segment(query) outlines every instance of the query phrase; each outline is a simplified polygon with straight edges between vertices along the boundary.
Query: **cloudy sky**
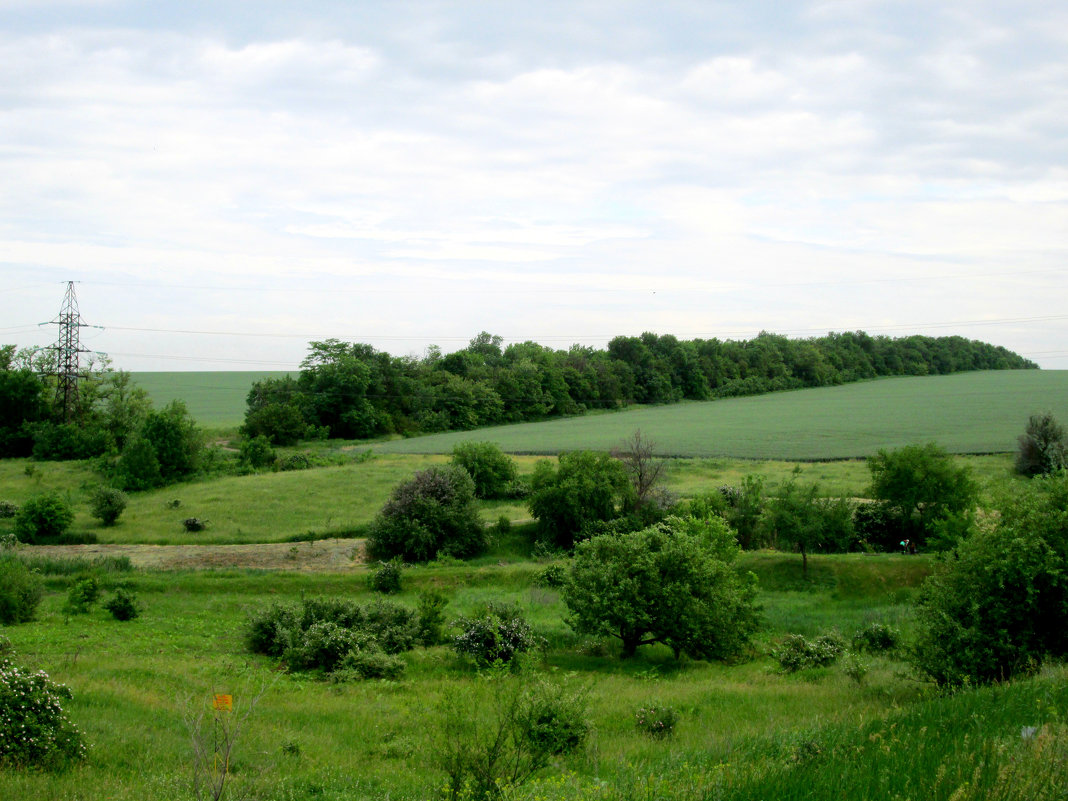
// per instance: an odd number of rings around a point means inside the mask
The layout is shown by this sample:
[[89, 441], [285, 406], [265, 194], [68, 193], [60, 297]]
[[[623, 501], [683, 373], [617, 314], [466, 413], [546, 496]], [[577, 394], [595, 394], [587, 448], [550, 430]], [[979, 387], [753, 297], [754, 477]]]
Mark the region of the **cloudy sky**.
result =
[[151, 3], [116, 0], [0, 0], [0, 343], [49, 345], [67, 281], [77, 281], [84, 345], [129, 370], [288, 369], [300, 363], [309, 340], [338, 337], [399, 354], [421, 354], [431, 342], [453, 351], [480, 331], [565, 348], [576, 341], [602, 347], [613, 335], [651, 331], [683, 337], [747, 338], [763, 329], [798, 337], [862, 328], [874, 334], [957, 334], [1007, 346], [1052, 369], [1068, 369], [1068, 11], [1063, 2], [825, 0], [788, 2], [406, 2], [215, 0]]

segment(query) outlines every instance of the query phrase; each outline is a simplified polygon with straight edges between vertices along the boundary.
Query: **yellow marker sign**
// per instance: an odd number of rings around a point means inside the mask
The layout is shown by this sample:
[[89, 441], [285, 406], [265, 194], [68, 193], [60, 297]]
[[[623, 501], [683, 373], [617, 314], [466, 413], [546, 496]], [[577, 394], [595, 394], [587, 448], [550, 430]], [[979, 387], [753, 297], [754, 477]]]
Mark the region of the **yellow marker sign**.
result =
[[233, 703], [232, 695], [226, 694], [215, 694], [213, 697], [213, 708], [216, 710], [227, 711], [231, 711]]

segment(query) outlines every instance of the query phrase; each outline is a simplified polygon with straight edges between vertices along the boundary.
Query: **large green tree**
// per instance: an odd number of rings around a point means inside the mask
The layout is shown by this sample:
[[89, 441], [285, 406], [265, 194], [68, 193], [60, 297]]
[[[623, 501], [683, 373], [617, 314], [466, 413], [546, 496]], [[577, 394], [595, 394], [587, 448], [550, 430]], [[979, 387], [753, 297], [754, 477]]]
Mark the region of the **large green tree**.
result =
[[734, 563], [740, 551], [733, 532], [717, 517], [699, 521], [668, 518], [665, 522], [636, 532], [596, 536], [576, 546], [575, 558], [561, 595], [569, 611], [568, 624], [579, 633], [613, 637], [621, 641], [623, 657], [632, 656], [643, 644], [664, 643], [678, 656], [684, 654], [697, 659], [722, 659], [742, 651], [758, 624], [758, 611], [755, 604], [756, 578], [752, 573], [740, 574]]
[[632, 504], [630, 500], [633, 490], [626, 472], [621, 463], [607, 454], [588, 451], [575, 451], [560, 454], [556, 468], [549, 460], [538, 461], [531, 479], [531, 492], [528, 503], [531, 514], [538, 520], [539, 537], [562, 547], [571, 547], [589, 524], [611, 520], [619, 516], [621, 511]]

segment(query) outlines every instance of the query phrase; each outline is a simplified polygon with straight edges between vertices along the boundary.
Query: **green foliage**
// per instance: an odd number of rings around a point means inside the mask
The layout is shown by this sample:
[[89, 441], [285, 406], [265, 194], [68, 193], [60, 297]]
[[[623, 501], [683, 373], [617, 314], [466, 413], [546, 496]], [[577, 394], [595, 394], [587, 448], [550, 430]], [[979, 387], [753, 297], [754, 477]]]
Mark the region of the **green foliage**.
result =
[[13, 531], [19, 541], [29, 544], [45, 543], [59, 539], [69, 528], [73, 522], [74, 513], [66, 499], [58, 493], [53, 492], [32, 497], [25, 502], [15, 515], [13, 526]]
[[656, 739], [664, 739], [673, 735], [678, 721], [678, 711], [673, 707], [657, 703], [652, 705], [639, 707], [635, 714], [635, 723], [637, 730]]
[[448, 603], [446, 596], [439, 590], [430, 589], [419, 593], [417, 610], [418, 632], [417, 638], [420, 644], [428, 647], [440, 644], [443, 640], [443, 630], [445, 623], [445, 609]]
[[98, 425], [79, 422], [59, 423], [48, 421], [42, 421], [29, 427], [33, 437], [33, 458], [41, 460], [64, 460], [87, 459], [103, 455], [111, 449], [113, 442], [108, 432]]
[[126, 490], [135, 491], [150, 489], [163, 484], [160, 465], [151, 441], [136, 433], [127, 442], [115, 466], [116, 479]]
[[861, 652], [881, 653], [893, 651], [899, 646], [901, 637], [900, 632], [896, 629], [883, 623], [873, 622], [856, 632], [852, 639], [852, 647], [854, 651]]
[[112, 526], [116, 523], [128, 504], [128, 496], [122, 491], [112, 487], [100, 486], [95, 489], [90, 497], [90, 511], [93, 517], [97, 519], [105, 526]]
[[130, 490], [141, 490], [170, 484], [188, 477], [198, 469], [203, 450], [202, 437], [186, 408], [180, 401], [174, 401], [161, 410], [148, 412], [136, 433], [129, 438], [115, 466], [117, 479], [124, 488]]
[[183, 519], [183, 527], [188, 532], [200, 532], [207, 528], [208, 521], [195, 517], [191, 517]]
[[453, 648], [460, 656], [470, 656], [478, 667], [485, 668], [498, 663], [503, 664], [513, 663], [517, 656], [540, 646], [543, 641], [533, 631], [517, 606], [490, 601], [478, 616], [457, 618], [454, 625], [461, 630], [452, 640]]
[[140, 614], [140, 606], [134, 593], [126, 587], [119, 587], [109, 599], [103, 603], [103, 607], [110, 612], [113, 618], [120, 621], [127, 621], [137, 618]]
[[67, 614], [82, 614], [87, 613], [100, 597], [100, 586], [98, 581], [93, 575], [78, 580], [69, 588], [67, 601], [64, 609]]
[[54, 683], [43, 670], [32, 673], [3, 657], [0, 661], [0, 768], [39, 768], [49, 770], [62, 769], [85, 756], [86, 750], [79, 732], [61, 706], [73, 697], [66, 685]]
[[740, 487], [723, 487], [720, 491], [728, 503], [722, 517], [737, 531], [739, 543], [744, 550], [760, 547], [766, 544], [762, 522], [766, 503], [764, 481], [760, 475], [749, 474], [744, 476]]
[[885, 504], [902, 522], [907, 532], [914, 525], [924, 538], [933, 534], [935, 522], [950, 515], [968, 512], [974, 507], [978, 494], [978, 488], [966, 467], [956, 465], [948, 454], [933, 442], [925, 445], [909, 445], [894, 451], [880, 450], [868, 460], [872, 481], [869, 491], [871, 497]]
[[402, 562], [396, 558], [385, 561], [380, 561], [373, 565], [368, 576], [368, 587], [373, 591], [385, 594], [392, 594], [399, 593], [402, 588]]
[[14, 518], [19, 508], [17, 504], [8, 500], [0, 500], [0, 519], [7, 519]]
[[782, 671], [787, 673], [794, 672], [808, 668], [828, 666], [836, 662], [845, 651], [845, 642], [836, 632], [817, 636], [814, 640], [808, 640], [800, 634], [788, 634], [772, 652], [772, 656], [779, 664]]
[[548, 461], [541, 461], [536, 465], [531, 481], [531, 493], [527, 502], [531, 513], [537, 519], [539, 536], [560, 547], [570, 548], [581, 536], [584, 529], [594, 523], [613, 520], [627, 505], [632, 489], [628, 476], [621, 463], [607, 454], [584, 451], [560, 453], [557, 469]]
[[452, 453], [452, 463], [466, 470], [474, 482], [476, 498], [485, 499], [502, 499], [516, 496], [518, 473], [514, 461], [501, 451], [498, 446], [490, 442], [461, 442], [454, 447]]
[[567, 685], [536, 678], [533, 682], [499, 673], [490, 673], [484, 680], [494, 685], [490, 705], [477, 703], [469, 690], [454, 690], [445, 697], [439, 708], [439, 721], [433, 756], [435, 764], [448, 776], [444, 796], [451, 801], [494, 799], [527, 781], [553, 759], [580, 751], [587, 742], [591, 726], [587, 718], [587, 693], [571, 690]]
[[254, 469], [258, 469], [271, 466], [275, 461], [276, 455], [269, 438], [262, 434], [242, 440], [240, 447], [240, 460]]
[[1004, 502], [997, 527], [978, 532], [958, 546], [923, 587], [916, 605], [920, 631], [911, 650], [911, 661], [921, 673], [939, 685], [958, 686], [968, 683], [1000, 681], [1034, 671], [1047, 656], [1062, 657], [1068, 652], [1068, 476], [1062, 474], [1033, 482], [1016, 497]]
[[403, 676], [407, 665], [401, 657], [383, 652], [374, 647], [353, 648], [342, 658], [337, 669], [331, 674], [331, 678], [336, 681], [356, 678], [366, 680], [376, 679], [397, 680]]
[[729, 529], [709, 528], [712, 543], [685, 532], [681, 524], [670, 519], [663, 524], [628, 534], [598, 536], [576, 546], [575, 558], [562, 597], [570, 612], [568, 623], [577, 633], [616, 637], [622, 642], [624, 658], [633, 655], [639, 646], [663, 642], [676, 653], [700, 659], [722, 659], [740, 653], [757, 627], [755, 575], [740, 575], [732, 563], [740, 552]]
[[15, 554], [5, 551], [0, 551], [0, 624], [12, 625], [33, 620], [36, 610], [44, 594], [43, 583], [39, 575], [31, 571]]
[[486, 532], [479, 516], [474, 494], [474, 484], [465, 470], [455, 466], [429, 468], [417, 473], [409, 480], [397, 486], [371, 526], [367, 540], [368, 551], [377, 558], [399, 557], [409, 562], [426, 562], [443, 554], [466, 559], [479, 554], [488, 546]]
[[564, 586], [567, 576], [567, 569], [563, 564], [557, 563], [547, 565], [534, 576], [533, 583], [537, 587], [556, 588]]
[[1017, 472], [1027, 476], [1032, 476], [1049, 474], [1068, 467], [1068, 443], [1063, 426], [1059, 424], [1050, 411], [1039, 414], [1032, 414], [1029, 418], [1025, 433], [1019, 437], [1015, 466]]
[[44, 386], [40, 378], [30, 369], [12, 369], [8, 366], [0, 369], [0, 458], [29, 456], [31, 452], [33, 443], [30, 424], [42, 419], [46, 415], [47, 408], [44, 396]]
[[820, 497], [818, 484], [799, 485], [796, 473], [781, 486], [777, 495], [768, 500], [764, 514], [763, 523], [771, 535], [772, 541], [780, 545], [793, 545], [802, 554], [803, 568], [807, 573], [807, 555], [813, 552], [841, 552], [851, 550], [855, 542], [853, 515], [855, 505], [848, 499], [834, 499]]

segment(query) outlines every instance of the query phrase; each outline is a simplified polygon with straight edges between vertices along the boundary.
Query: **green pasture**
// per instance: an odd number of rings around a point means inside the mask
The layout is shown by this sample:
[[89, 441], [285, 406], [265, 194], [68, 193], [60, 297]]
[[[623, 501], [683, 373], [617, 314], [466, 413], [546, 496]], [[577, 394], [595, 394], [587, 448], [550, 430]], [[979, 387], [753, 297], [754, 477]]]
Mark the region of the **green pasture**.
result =
[[280, 378], [298, 373], [272, 371], [206, 371], [202, 372], [133, 372], [132, 376], [135, 383], [147, 392], [157, 409], [177, 399], [184, 402], [193, 418], [202, 426], [209, 428], [235, 428], [243, 423], [248, 393], [253, 383], [269, 378]]
[[1068, 419], [1068, 371], [1027, 370], [962, 373], [945, 376], [895, 378], [741, 398], [640, 408], [613, 413], [426, 436], [374, 445], [379, 453], [447, 453], [461, 440], [492, 440], [508, 453], [548, 453], [579, 449], [610, 450], [638, 429], [656, 445], [659, 454], [686, 457], [728, 456], [755, 459], [823, 460], [865, 457], [880, 449], [933, 441], [953, 453], [999, 453], [1013, 451], [1031, 413], [1048, 410], [1061, 420]]
[[[392, 488], [418, 470], [448, 461], [446, 456], [431, 454], [379, 454], [365, 459], [366, 448], [357, 451], [346, 443], [314, 443], [311, 452], [343, 463], [304, 470], [199, 479], [156, 490], [129, 494], [129, 504], [116, 526], [105, 527], [90, 516], [88, 502], [91, 491], [104, 480], [87, 462], [37, 462], [25, 459], [0, 460], [0, 499], [20, 504], [33, 495], [55, 490], [68, 497], [75, 511], [74, 533], [90, 533], [101, 543], [174, 545], [267, 543], [316, 538], [360, 536], [388, 498]], [[748, 473], [763, 477], [769, 493], [792, 476], [797, 463], [719, 458], [668, 459], [666, 485], [677, 497], [690, 498], [725, 485], [737, 486]], [[864, 497], [871, 475], [863, 459], [800, 464], [801, 480], [819, 483], [822, 494], [833, 497]], [[968, 465], [989, 499], [1000, 488], [1022, 479], [1013, 474], [1010, 455], [956, 456], [961, 463]], [[515, 523], [531, 519], [524, 500], [480, 502], [483, 519], [492, 524], [503, 516]], [[206, 531], [187, 533], [181, 522], [190, 516], [209, 521]], [[520, 474], [529, 474], [540, 457], [516, 456]], [[0, 533], [9, 530], [13, 521], [0, 519]]]
[[[911, 678], [895, 656], [868, 656], [869, 674], [858, 684], [835, 666], [782, 676], [767, 653], [782, 634], [839, 631], [846, 637], [873, 620], [909, 629], [914, 586], [931, 567], [925, 556], [816, 556], [807, 580], [796, 557], [754, 552], [742, 566], [759, 573], [766, 626], [749, 658], [734, 665], [674, 660], [665, 648], [644, 648], [630, 661], [592, 650], [563, 624], [564, 608], [555, 592], [531, 585], [538, 563], [432, 566], [407, 569], [399, 603], [414, 604], [417, 591], [433, 586], [447, 594], [450, 615], [470, 613], [490, 598], [518, 603], [549, 646], [536, 672], [587, 690], [594, 733], [585, 753], [557, 760], [534, 782], [509, 798], [551, 799], [868, 798], [948, 799], [972, 777], [975, 757], [995, 760], [994, 771], [1019, 756], [1021, 726], [1057, 725], [1068, 708], [1068, 675], [1062, 667], [1009, 686], [939, 698]], [[371, 601], [362, 572], [347, 575], [250, 572], [134, 573], [101, 576], [105, 586], [128, 581], [144, 605], [142, 617], [124, 624], [98, 610], [69, 618], [62, 609], [72, 576], [49, 577], [38, 622], [5, 628], [22, 664], [45, 670], [75, 693], [68, 709], [91, 745], [87, 762], [64, 774], [0, 771], [0, 799], [190, 799], [190, 746], [182, 717], [209, 712], [211, 693], [232, 693], [238, 713], [261, 688], [266, 688], [232, 756], [232, 797], [284, 801], [303, 799], [426, 799], [436, 797], [444, 776], [435, 763], [440, 704], [450, 694], [463, 693], [473, 721], [491, 718], [497, 684], [479, 677], [446, 646], [410, 652], [404, 679], [335, 685], [306, 674], [279, 673], [273, 660], [247, 653], [242, 640], [246, 614], [276, 601], [297, 601], [301, 596], [338, 595]], [[671, 705], [681, 716], [673, 738], [654, 740], [635, 729], [635, 711], [650, 704]]]

